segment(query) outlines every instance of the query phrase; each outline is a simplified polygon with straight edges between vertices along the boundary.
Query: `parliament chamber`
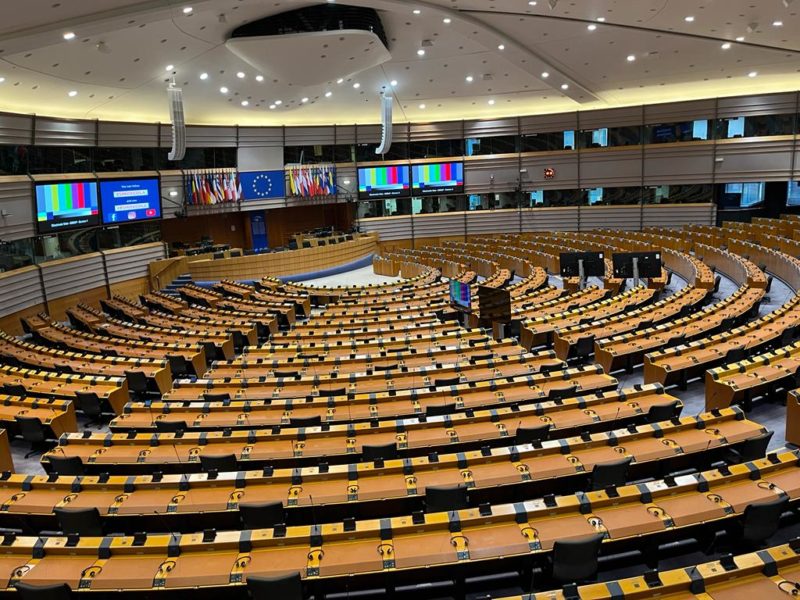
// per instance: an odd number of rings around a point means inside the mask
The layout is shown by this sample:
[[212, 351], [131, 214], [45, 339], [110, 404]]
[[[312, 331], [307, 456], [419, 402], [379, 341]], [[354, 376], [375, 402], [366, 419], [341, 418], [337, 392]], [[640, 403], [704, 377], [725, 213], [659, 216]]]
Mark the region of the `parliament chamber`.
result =
[[258, 2], [251, 0], [86, 0], [64, 3], [6, 0], [0, 48], [0, 597], [20, 600], [206, 598], [289, 600], [638, 600], [769, 600], [800, 596], [800, 49], [796, 37], [800, 20], [792, 1], [568, 0], [350, 0]]

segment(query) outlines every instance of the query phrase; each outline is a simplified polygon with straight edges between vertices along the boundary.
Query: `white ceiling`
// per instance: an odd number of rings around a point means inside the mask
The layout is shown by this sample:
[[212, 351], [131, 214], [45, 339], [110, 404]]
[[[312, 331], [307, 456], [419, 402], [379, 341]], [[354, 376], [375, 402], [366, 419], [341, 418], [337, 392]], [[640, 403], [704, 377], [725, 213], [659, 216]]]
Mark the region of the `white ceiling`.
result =
[[[231, 31], [240, 25], [272, 14], [320, 3], [301, 0], [187, 0], [183, 2], [163, 0], [4, 0], [0, 34], [0, 110], [58, 116], [131, 121], [168, 121], [166, 86], [172, 75], [183, 90], [188, 123], [270, 125], [376, 123], [380, 115], [379, 93], [395, 80], [396, 122], [499, 117], [620, 106], [663, 101], [800, 89], [800, 0], [786, 8], [780, 0], [560, 0], [552, 11], [547, 0], [537, 0], [535, 7], [526, 0], [336, 0], [353, 5], [369, 6], [379, 11], [390, 42], [391, 60], [350, 76], [340, 70], [354, 47], [348, 35], [327, 43], [325, 60], [332, 60], [330, 81], [304, 86], [302, 72], [316, 62], [320, 40], [310, 40], [307, 53], [275, 51], [268, 77], [231, 52], [225, 44]], [[416, 54], [424, 39], [433, 42], [422, 58]], [[70, 30], [77, 36], [69, 42], [62, 37]]]

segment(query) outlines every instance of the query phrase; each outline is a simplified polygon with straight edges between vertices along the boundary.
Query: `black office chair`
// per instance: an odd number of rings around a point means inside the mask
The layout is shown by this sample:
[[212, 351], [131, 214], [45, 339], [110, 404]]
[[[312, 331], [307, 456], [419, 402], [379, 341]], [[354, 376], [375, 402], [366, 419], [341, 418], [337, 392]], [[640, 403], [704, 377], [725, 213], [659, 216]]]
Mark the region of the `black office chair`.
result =
[[425, 410], [425, 416], [427, 417], [442, 416], [454, 413], [456, 410], [456, 403], [451, 403], [449, 404], [436, 404], [427, 406]]
[[170, 365], [173, 378], [178, 378], [191, 375], [193, 374], [193, 369], [185, 358], [180, 355], [172, 355], [168, 354], [166, 357]]
[[436, 387], [448, 387], [458, 385], [460, 382], [460, 377], [456, 376], [457, 377], [445, 378], [435, 378], [432, 384]]
[[202, 455], [201, 453], [200, 458], [201, 472], [208, 472], [214, 471], [219, 472], [232, 472], [237, 470], [238, 464], [235, 454], [217, 455]]
[[50, 455], [48, 458], [49, 473], [61, 476], [81, 476], [85, 475], [85, 471], [81, 457], [76, 456], [70, 457], [59, 457]]
[[572, 386], [567, 388], [554, 388], [550, 390], [548, 395], [548, 399], [554, 401], [562, 400], [566, 398], [574, 397], [577, 393], [577, 385]]
[[178, 421], [157, 420], [155, 423], [155, 429], [157, 433], [176, 433], [180, 431], [185, 431], [187, 428], [187, 422], [182, 420]]
[[250, 597], [254, 600], [304, 600], [304, 595], [300, 573], [274, 577], [265, 577], [252, 575], [246, 577], [246, 582]]
[[231, 401], [230, 394], [226, 392], [222, 393], [217, 393], [203, 392], [202, 396], [205, 402], [216, 402], [223, 403]]
[[336, 388], [334, 389], [325, 390], [323, 389], [319, 390], [319, 397], [328, 397], [345, 396], [347, 392], [346, 393], [346, 388]]
[[40, 419], [35, 417], [28, 417], [16, 416], [15, 420], [20, 437], [31, 444], [31, 450], [24, 456], [27, 458], [34, 455], [43, 453], [55, 445], [55, 440], [51, 441], [52, 439], [50, 428], [43, 425]]
[[597, 576], [599, 554], [603, 538], [603, 534], [596, 534], [572, 540], [556, 540], [553, 546], [551, 578], [558, 583], [577, 583], [593, 579]]
[[388, 443], [390, 444], [378, 445], [362, 445], [362, 459], [366, 462], [390, 460], [397, 459], [399, 456], [396, 443]]
[[289, 422], [289, 427], [296, 428], [300, 428], [317, 427], [321, 426], [322, 422], [321, 416], [315, 415], [316, 416], [304, 417], [290, 417]]
[[721, 283], [721, 276], [719, 275], [715, 275], [714, 280], [713, 295], [716, 295], [719, 291]]
[[215, 260], [220, 259], [224, 259], [225, 257], [223, 252], [215, 252], [213, 255], [213, 259]]
[[651, 424], [669, 420], [680, 415], [682, 408], [680, 403], [678, 400], [665, 404], [654, 405], [649, 408], [646, 417], [646, 422]]
[[276, 502], [254, 503], [238, 503], [240, 519], [243, 529], [247, 530], [273, 528], [275, 526], [286, 522], [286, 512], [281, 501]]
[[549, 438], [551, 426], [550, 424], [543, 424], [543, 425], [532, 427], [518, 427], [515, 436], [515, 444], [526, 444], [545, 441]]
[[603, 490], [610, 487], [616, 487], [624, 485], [627, 481], [627, 477], [632, 458], [628, 457], [620, 460], [601, 464], [596, 464], [593, 468], [591, 474], [591, 490]]
[[2, 387], [3, 394], [8, 395], [15, 396], [23, 399], [27, 397], [27, 391], [23, 384], [17, 384], [5, 383]]
[[17, 592], [17, 597], [21, 600], [69, 600], [72, 596], [71, 589], [69, 585], [65, 583], [48, 585], [35, 585], [22, 582], [18, 582], [14, 586]]
[[273, 372], [273, 378], [293, 379], [299, 377], [299, 372], [295, 371], [279, 371], [277, 370]]
[[756, 460], [764, 457], [774, 432], [768, 431], [758, 436], [747, 440], [725, 454], [726, 462], [739, 464]]
[[311, 244], [310, 241], [303, 241], [302, 246], [304, 249], [309, 248], [311, 248]]
[[52, 509], [58, 521], [60, 530], [66, 535], [73, 534], [90, 537], [101, 537], [105, 534], [99, 511], [96, 507], [86, 508], [68, 508], [61, 507]]
[[135, 399], [139, 400], [144, 399], [148, 395], [149, 389], [148, 379], [142, 371], [124, 371], [128, 383], [128, 387]]
[[572, 350], [572, 354], [575, 359], [582, 360], [588, 358], [594, 351], [594, 346], [595, 336], [593, 335], [580, 337]]
[[468, 493], [466, 485], [461, 484], [454, 486], [428, 486], [425, 490], [425, 512], [430, 513], [459, 510], [467, 508], [468, 504]]
[[740, 540], [746, 544], [753, 546], [758, 546], [765, 542], [778, 531], [781, 515], [787, 510], [789, 502], [789, 496], [783, 496], [767, 501], [750, 504], [745, 508]]
[[744, 347], [737, 348], [733, 348], [728, 351], [725, 358], [725, 364], [729, 364], [741, 361], [748, 357], [748, 353]]
[[103, 418], [103, 402], [95, 392], [87, 392], [75, 391], [75, 400], [76, 410], [81, 411], [86, 418], [88, 418], [87, 426], [95, 424], [102, 426]]

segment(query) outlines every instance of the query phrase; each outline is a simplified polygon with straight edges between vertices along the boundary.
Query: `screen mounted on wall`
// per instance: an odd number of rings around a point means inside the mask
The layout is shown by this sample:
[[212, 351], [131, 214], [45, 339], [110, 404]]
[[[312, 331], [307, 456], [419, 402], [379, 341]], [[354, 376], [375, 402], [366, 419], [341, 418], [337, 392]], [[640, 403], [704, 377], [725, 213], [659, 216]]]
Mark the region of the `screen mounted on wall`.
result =
[[394, 165], [390, 166], [358, 168], [358, 195], [360, 200], [399, 198], [408, 198], [411, 192], [410, 177], [410, 169], [408, 165]]
[[459, 194], [464, 192], [464, 165], [461, 161], [450, 163], [439, 163], [419, 165], [414, 165], [412, 169], [413, 195], [430, 195]]
[[41, 234], [47, 234], [87, 227], [100, 225], [100, 210], [98, 192], [98, 186], [96, 181], [76, 181], [74, 182], [44, 183], [36, 184], [34, 192], [36, 204], [37, 224], [37, 231]]
[[158, 177], [142, 179], [120, 179], [100, 181], [100, 192], [103, 220], [103, 224], [112, 225], [161, 218], [162, 211], [161, 206], [160, 183]]

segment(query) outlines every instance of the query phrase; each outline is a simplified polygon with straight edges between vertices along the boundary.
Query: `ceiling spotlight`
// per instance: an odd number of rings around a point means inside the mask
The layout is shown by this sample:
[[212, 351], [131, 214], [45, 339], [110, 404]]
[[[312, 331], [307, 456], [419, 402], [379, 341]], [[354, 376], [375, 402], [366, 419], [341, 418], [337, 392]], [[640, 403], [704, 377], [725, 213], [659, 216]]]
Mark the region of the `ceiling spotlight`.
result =
[[542, 78], [545, 79], [549, 78], [550, 75], [549, 72], [545, 71], [546, 72], [542, 72], [541, 75]]
[[301, 99], [301, 103], [306, 103], [310, 100], [309, 99], [308, 97], [304, 97]]
[[353, 84], [353, 88], [355, 89], [359, 89], [361, 86], [361, 84], [357, 82]]
[[694, 16], [688, 15], [690, 16], [686, 16], [684, 19], [685, 22], [690, 23], [694, 22], [695, 18]]
[[182, 9], [183, 14], [187, 15], [192, 13], [193, 12], [193, 8], [191, 6], [187, 6]]
[[65, 32], [63, 35], [64, 40], [70, 41], [74, 39], [75, 39], [76, 35], [74, 32]]
[[627, 61], [629, 62], [633, 62], [636, 60], [636, 56], [632, 54], [627, 56]]
[[247, 75], [243, 72], [237, 72], [236, 76], [240, 79], [244, 79], [246, 76]]
[[6, 82], [5, 81], [5, 77], [0, 77], [0, 83]]
[[264, 76], [262, 75], [257, 75], [255, 78], [257, 82], [263, 82], [264, 80]]
[[604, 17], [598, 17], [596, 20], [599, 22], [605, 22], [606, 20], [606, 18]]
[[249, 105], [249, 101], [245, 100], [244, 99], [241, 103], [241, 106], [246, 107]]
[[727, 50], [731, 48], [732, 44], [728, 42], [721, 44], [721, 47], [723, 50]]
[[495, 104], [495, 100], [494, 99], [490, 99], [489, 101], [488, 99], [488, 103], [489, 105], [493, 105]]
[[531, 0], [527, 3], [531, 6], [535, 6], [537, 5], [537, 1], [535, 0]]
[[465, 78], [466, 82], [470, 83], [474, 81], [474, 77], [471, 75], [469, 75]]
[[758, 74], [758, 72], [756, 71], [750, 71], [752, 72], [748, 73], [748, 77], [753, 78], [755, 78]]
[[398, 85], [398, 81], [396, 80], [391, 80], [390, 83], [391, 87], [392, 85], [393, 87]]
[[332, 96], [332, 92], [330, 91], [326, 91], [324, 95], [326, 98], [330, 98]]
[[417, 50], [417, 55], [420, 56], [420, 57], [425, 55], [426, 53], [427, 52], [423, 49], [421, 48]]
[[443, 23], [446, 24], [450, 24], [452, 22], [451, 19], [452, 18], [446, 17], [443, 19]]
[[269, 104], [269, 108], [270, 110], [274, 110], [276, 109], [276, 105], [275, 104], [271, 104], [270, 106]]
[[283, 105], [282, 104], [282, 100], [277, 100], [273, 102], [277, 106]]
[[565, 90], [569, 89], [569, 85], [566, 83], [565, 83], [561, 85], [561, 89], [564, 90]]
[[421, 104], [419, 104], [419, 109], [425, 109], [426, 107], [427, 106], [423, 103]]
[[224, 86], [220, 88], [220, 93], [225, 94], [227, 94], [229, 90], [227, 87]]
[[419, 9], [415, 9], [411, 12], [413, 12], [413, 14], [417, 15], [421, 14], [421, 10]]
[[68, 92], [68, 96], [70, 97], [74, 97], [78, 95], [78, 93], [76, 90], [72, 90]]
[[166, 66], [165, 70], [169, 72], [170, 71], [174, 70], [175, 66], [171, 64]]
[[343, 181], [344, 185], [349, 185], [351, 184], [351, 180], [347, 179], [346, 179]]
[[743, 36], [739, 36], [735, 38], [735, 41], [739, 42], [743, 42], [745, 41], [745, 37]]
[[779, 20], [777, 20], [772, 23], [772, 25], [775, 27], [782, 27], [783, 25], [783, 21]]
[[169, 192], [169, 196], [172, 197], [176, 197], [178, 196], [178, 192], [176, 190], [172, 190]]
[[201, 80], [207, 80], [209, 76], [208, 73], [205, 72], [201, 73], [200, 76], [199, 76]]
[[587, 27], [588, 30], [590, 31], [594, 31], [597, 29], [597, 25], [593, 24], [589, 24]]
[[505, 50], [505, 45], [503, 44], [499, 44], [498, 46], [498, 50], [502, 51]]

